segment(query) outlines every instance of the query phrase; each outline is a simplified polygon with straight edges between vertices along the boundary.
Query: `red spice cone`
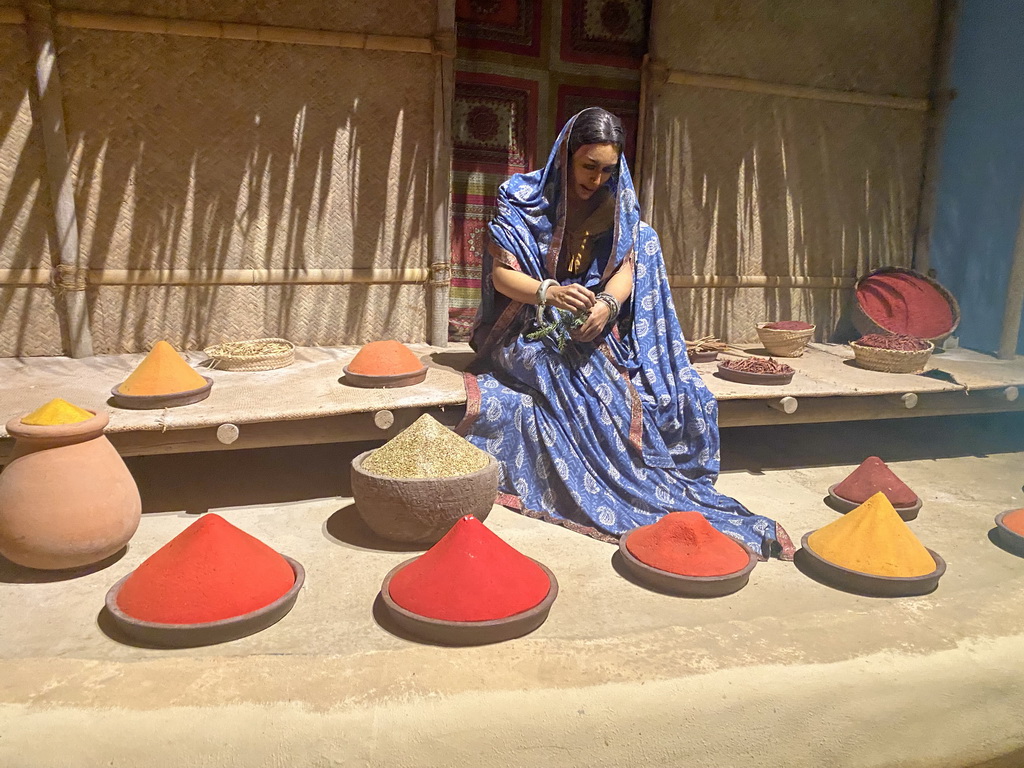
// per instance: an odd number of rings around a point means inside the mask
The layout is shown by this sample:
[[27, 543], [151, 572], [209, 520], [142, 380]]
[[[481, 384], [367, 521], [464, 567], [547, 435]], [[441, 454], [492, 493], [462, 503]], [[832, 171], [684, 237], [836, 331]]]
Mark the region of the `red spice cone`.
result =
[[470, 514], [459, 520], [446, 535], [425, 553], [400, 571], [390, 580], [389, 596], [400, 607], [424, 617], [452, 621], [479, 621], [501, 619], [526, 611], [542, 602], [550, 590], [550, 582], [546, 573], [533, 561], [510, 546]]
[[122, 585], [116, 603], [127, 615], [140, 620], [170, 624], [194, 624], [236, 617], [262, 608], [283, 596], [294, 585], [294, 571], [281, 555], [259, 540], [234, 526], [216, 514], [206, 514], [158, 550], [140, 565]]
[[373, 375], [394, 375], [422, 370], [423, 364], [403, 343], [393, 340], [371, 342], [363, 346], [348, 365], [348, 370], [354, 374]]
[[749, 554], [738, 542], [718, 531], [697, 511], [682, 511], [668, 514], [652, 525], [643, 527], [630, 535], [626, 541], [626, 547], [632, 555], [645, 564], [657, 569], [685, 576], [722, 576], [737, 572], [749, 564]]
[[865, 461], [834, 489], [834, 493], [844, 499], [861, 504], [878, 492], [883, 492], [891, 504], [896, 507], [906, 507], [914, 505], [918, 499], [917, 495], [878, 457], [870, 456]]

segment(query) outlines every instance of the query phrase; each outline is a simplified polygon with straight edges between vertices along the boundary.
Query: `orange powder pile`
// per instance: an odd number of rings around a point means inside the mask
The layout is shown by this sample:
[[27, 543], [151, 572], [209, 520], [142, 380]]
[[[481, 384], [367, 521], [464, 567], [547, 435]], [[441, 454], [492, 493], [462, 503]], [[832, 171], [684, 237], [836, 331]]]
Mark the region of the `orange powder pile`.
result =
[[22, 423], [27, 425], [42, 426], [64, 425], [82, 422], [93, 418], [94, 414], [57, 397], [21, 419]]
[[125, 395], [166, 395], [190, 391], [206, 386], [206, 380], [197, 372], [165, 341], [158, 341], [147, 356], [118, 388], [118, 392]]
[[892, 505], [899, 507], [913, 506], [919, 498], [879, 457], [870, 456], [865, 461], [834, 489], [834, 493], [844, 499], [861, 504], [876, 493], [883, 492]]
[[140, 620], [169, 624], [197, 624], [240, 616], [262, 608], [282, 597], [294, 585], [294, 571], [281, 555], [259, 540], [234, 526], [216, 514], [206, 514], [175, 537], [141, 564], [122, 585], [117, 598], [118, 607], [128, 615]]
[[632, 555], [645, 564], [664, 571], [687, 576], [724, 576], [741, 570], [749, 564], [749, 555], [743, 547], [730, 537], [716, 530], [698, 511], [682, 511], [668, 514], [652, 525], [638, 530], [626, 539], [626, 547]]
[[814, 532], [807, 538], [807, 545], [816, 555], [844, 568], [878, 576], [899, 577], [912, 577], [925, 575], [934, 571], [936, 567], [934, 559], [901, 518], [884, 494], [880, 492], [844, 516]]
[[1012, 531], [1024, 537], [1024, 508], [1012, 511], [1002, 519], [1002, 524]]
[[393, 340], [371, 342], [364, 345], [348, 365], [348, 370], [355, 374], [372, 375], [389, 375], [411, 373], [422, 369], [423, 365], [405, 345]]

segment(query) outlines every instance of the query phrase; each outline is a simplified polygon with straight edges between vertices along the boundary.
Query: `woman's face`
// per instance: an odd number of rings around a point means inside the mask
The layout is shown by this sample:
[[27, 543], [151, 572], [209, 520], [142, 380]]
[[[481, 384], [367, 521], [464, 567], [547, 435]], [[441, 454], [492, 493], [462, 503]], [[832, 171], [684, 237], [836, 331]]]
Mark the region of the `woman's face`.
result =
[[608, 181], [618, 164], [619, 154], [614, 145], [609, 143], [581, 145], [572, 156], [573, 182], [571, 187], [570, 196], [583, 201], [590, 199], [599, 188]]

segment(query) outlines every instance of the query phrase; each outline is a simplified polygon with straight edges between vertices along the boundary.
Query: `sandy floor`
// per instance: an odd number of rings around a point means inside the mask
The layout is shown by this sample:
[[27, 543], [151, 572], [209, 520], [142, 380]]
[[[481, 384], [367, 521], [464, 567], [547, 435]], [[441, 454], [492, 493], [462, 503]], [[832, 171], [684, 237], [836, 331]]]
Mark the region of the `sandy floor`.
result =
[[[148, 511], [125, 556], [101, 570], [72, 580], [44, 580], [0, 562], [0, 766], [408, 766], [874, 766], [1007, 768], [1024, 765], [1024, 627], [1024, 561], [989, 540], [992, 518], [1000, 510], [1024, 506], [1024, 419], [1017, 415], [726, 430], [720, 488], [782, 523], [794, 539], [836, 517], [822, 502], [825, 490], [871, 453], [880, 454], [925, 501], [914, 531], [950, 564], [937, 592], [925, 597], [885, 600], [841, 593], [808, 578], [788, 562], [760, 563], [744, 591], [722, 599], [698, 601], [663, 596], [632, 585], [611, 566], [614, 547], [496, 508], [487, 523], [510, 543], [553, 568], [562, 590], [546, 624], [527, 638], [482, 648], [450, 649], [418, 644], [391, 633], [374, 619], [374, 600], [384, 573], [413, 554], [376, 539], [360, 522], [348, 497], [348, 462], [361, 444], [129, 459]], [[172, 536], [210, 509], [305, 564], [308, 578], [292, 614], [262, 633], [232, 643], [191, 650], [158, 650], [119, 643], [100, 613], [106, 589]]]

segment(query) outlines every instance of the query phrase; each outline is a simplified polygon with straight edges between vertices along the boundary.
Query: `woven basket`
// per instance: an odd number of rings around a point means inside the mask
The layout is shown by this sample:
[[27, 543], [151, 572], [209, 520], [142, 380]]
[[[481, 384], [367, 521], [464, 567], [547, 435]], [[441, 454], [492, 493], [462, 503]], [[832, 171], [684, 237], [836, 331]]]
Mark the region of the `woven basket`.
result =
[[802, 330], [786, 330], [765, 328], [766, 323], [756, 324], [756, 330], [761, 343], [765, 349], [771, 356], [780, 357], [801, 357], [815, 330], [815, 326]]
[[852, 306], [852, 323], [861, 336], [879, 333], [887, 335], [894, 334], [892, 330], [882, 327], [864, 311], [860, 304], [857, 294], [863, 282], [876, 275], [890, 273], [900, 273], [910, 275], [934, 287], [945, 299], [950, 306], [953, 322], [949, 331], [934, 337], [923, 339], [930, 342], [936, 346], [940, 346], [957, 328], [961, 319], [961, 312], [956, 298], [942, 285], [931, 277], [911, 269], [900, 267], [882, 267], [860, 277], [855, 284]]
[[862, 368], [875, 371], [898, 373], [921, 373], [935, 346], [930, 341], [928, 348], [924, 350], [907, 351], [884, 349], [860, 345], [855, 342], [850, 342], [850, 346], [854, 352], [856, 364]]
[[[262, 338], [258, 339], [228, 342], [205, 348], [204, 352], [214, 361], [211, 367], [221, 370], [240, 371], [257, 371], [277, 369], [288, 366], [294, 362], [294, 345], [289, 341], [278, 338]], [[288, 349], [265, 352], [261, 352], [258, 347], [269, 343], [284, 344]]]

